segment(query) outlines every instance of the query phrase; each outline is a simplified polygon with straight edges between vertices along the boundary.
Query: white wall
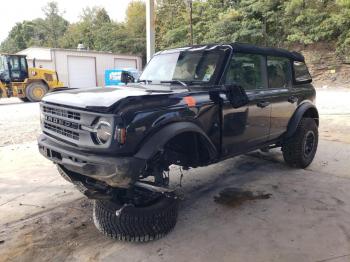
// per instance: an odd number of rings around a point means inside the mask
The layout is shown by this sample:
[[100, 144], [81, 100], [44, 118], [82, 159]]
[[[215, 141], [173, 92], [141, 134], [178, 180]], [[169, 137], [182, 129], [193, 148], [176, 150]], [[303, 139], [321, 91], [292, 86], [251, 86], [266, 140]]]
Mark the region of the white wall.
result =
[[[40, 67], [46, 69], [54, 70], [54, 66], [53, 61], [41, 60], [37, 60], [36, 58], [35, 64], [36, 62], [36, 67]], [[33, 60], [31, 59], [27, 59], [28, 65], [28, 67], [33, 67]]]
[[104, 73], [106, 69], [114, 69], [114, 60], [119, 58], [130, 59], [137, 59], [137, 69], [142, 70], [142, 61], [140, 57], [135, 56], [121, 55], [109, 54], [97, 52], [82, 51], [68, 50], [61, 50], [53, 49], [53, 53], [52, 55], [54, 62], [54, 69], [58, 72], [60, 80], [64, 82], [64, 84], [68, 86], [69, 81], [68, 68], [68, 56], [79, 56], [96, 57], [96, 77], [98, 86], [104, 86]]
[[51, 49], [49, 48], [33, 47], [29, 47], [31, 48], [28, 48], [18, 52], [17, 54], [23, 54], [27, 56], [27, 59], [31, 59], [35, 58], [38, 60], [43, 60], [50, 61], [52, 60], [51, 53]]
[[36, 60], [36, 66], [39, 67], [40, 65], [44, 68], [53, 70], [57, 71], [59, 78], [64, 84], [65, 86], [69, 86], [68, 60], [68, 56], [79, 56], [96, 57], [96, 77], [98, 86], [104, 86], [104, 71], [107, 69], [111, 69], [115, 68], [115, 59], [135, 59], [137, 62], [137, 69], [141, 71], [142, 69], [142, 61], [141, 57], [137, 56], [126, 55], [107, 53], [84, 50], [83, 51], [73, 50], [59, 49], [37, 48], [28, 48], [18, 53], [27, 55], [28, 62], [28, 66], [32, 68], [32, 60], [35, 56]]

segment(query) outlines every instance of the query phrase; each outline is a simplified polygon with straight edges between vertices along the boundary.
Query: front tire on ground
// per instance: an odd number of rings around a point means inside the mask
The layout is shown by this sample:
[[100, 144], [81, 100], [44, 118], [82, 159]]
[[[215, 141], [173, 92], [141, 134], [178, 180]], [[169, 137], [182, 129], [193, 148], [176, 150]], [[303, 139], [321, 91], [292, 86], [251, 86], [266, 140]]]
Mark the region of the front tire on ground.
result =
[[116, 201], [102, 200], [94, 200], [93, 213], [93, 218], [95, 225], [100, 232], [112, 238], [125, 241], [136, 242], [145, 242], [158, 239], [164, 236], [172, 230], [176, 224], [178, 211], [178, 199], [173, 196], [162, 195], [154, 204], [143, 207], [137, 207], [129, 205], [125, 205], [121, 204]]
[[44, 83], [40, 82], [32, 82], [34, 83], [30, 83], [26, 88], [26, 99], [27, 97], [30, 102], [39, 102], [48, 91], [48, 88]]
[[289, 165], [293, 167], [301, 168], [305, 168], [310, 165], [313, 160], [316, 153], [317, 148], [318, 144], [318, 128], [316, 123], [314, 119], [310, 118], [303, 118], [300, 122], [294, 135], [285, 141], [282, 147], [283, 155], [285, 162]]

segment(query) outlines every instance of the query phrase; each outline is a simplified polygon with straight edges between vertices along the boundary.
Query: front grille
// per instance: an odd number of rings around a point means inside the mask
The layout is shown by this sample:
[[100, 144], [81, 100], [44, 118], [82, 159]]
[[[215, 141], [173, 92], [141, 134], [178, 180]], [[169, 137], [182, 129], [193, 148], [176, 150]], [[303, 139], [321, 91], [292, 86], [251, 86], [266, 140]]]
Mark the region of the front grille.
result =
[[[97, 146], [102, 149], [102, 145], [95, 145], [94, 136], [90, 130], [97, 120], [102, 117], [110, 119], [113, 126], [114, 124], [113, 119], [111, 115], [102, 114], [73, 108], [69, 108], [64, 105], [60, 105], [43, 102], [40, 104], [41, 116], [41, 124], [42, 132], [56, 140], [75, 146], [85, 148], [91, 148]], [[106, 144], [105, 147], [110, 146]]]
[[71, 138], [75, 140], [79, 140], [79, 133], [57, 126], [56, 125], [45, 122], [44, 123], [44, 128], [51, 131], [64, 136]]
[[57, 116], [61, 116], [69, 119], [80, 120], [81, 118], [81, 117], [80, 113], [64, 109], [50, 107], [48, 106], [43, 106], [43, 112], [46, 113]]
[[78, 112], [72, 109], [69, 109], [57, 106], [44, 104], [41, 108], [43, 116], [42, 118], [43, 124], [43, 132], [59, 137], [60, 139], [69, 140], [79, 141], [81, 137], [82, 130], [80, 129], [81, 121], [82, 121], [81, 112]]

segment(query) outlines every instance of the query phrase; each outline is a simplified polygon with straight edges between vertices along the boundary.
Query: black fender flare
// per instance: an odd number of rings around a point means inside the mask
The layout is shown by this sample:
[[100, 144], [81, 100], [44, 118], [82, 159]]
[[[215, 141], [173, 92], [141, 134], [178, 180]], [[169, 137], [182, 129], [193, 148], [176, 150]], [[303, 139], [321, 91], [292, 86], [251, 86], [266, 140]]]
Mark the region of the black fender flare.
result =
[[197, 125], [191, 122], [175, 122], [177, 123], [172, 123], [165, 126], [155, 133], [149, 138], [143, 144], [139, 150], [135, 155], [136, 158], [147, 160], [151, 159], [157, 152], [161, 151], [168, 141], [178, 135], [182, 133], [189, 132], [193, 132], [198, 134], [202, 137], [206, 147], [209, 153], [210, 159], [214, 159], [217, 155], [217, 150], [215, 146], [210, 139], [202, 129]]
[[319, 115], [318, 111], [316, 107], [313, 103], [309, 102], [305, 102], [300, 105], [299, 106], [295, 111], [293, 115], [288, 124], [287, 132], [285, 134], [285, 138], [291, 137], [293, 135], [297, 128], [300, 121], [303, 117], [307, 111], [313, 112], [312, 113], [313, 117], [316, 121], [317, 125], [319, 124]]

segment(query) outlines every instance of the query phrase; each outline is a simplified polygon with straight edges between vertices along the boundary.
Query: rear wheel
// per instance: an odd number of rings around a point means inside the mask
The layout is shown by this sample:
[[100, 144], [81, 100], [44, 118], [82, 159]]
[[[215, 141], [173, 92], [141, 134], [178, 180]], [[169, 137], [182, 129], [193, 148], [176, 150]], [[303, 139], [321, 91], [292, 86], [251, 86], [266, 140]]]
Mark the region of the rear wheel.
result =
[[34, 83], [30, 83], [26, 88], [26, 98], [31, 102], [39, 102], [48, 91], [48, 86], [41, 82], [32, 82]]
[[285, 141], [282, 147], [283, 155], [285, 162], [292, 167], [305, 168], [310, 165], [313, 160], [316, 153], [317, 148], [318, 144], [318, 128], [314, 119], [310, 118], [303, 118], [300, 122], [298, 126], [296, 131], [293, 136]]

